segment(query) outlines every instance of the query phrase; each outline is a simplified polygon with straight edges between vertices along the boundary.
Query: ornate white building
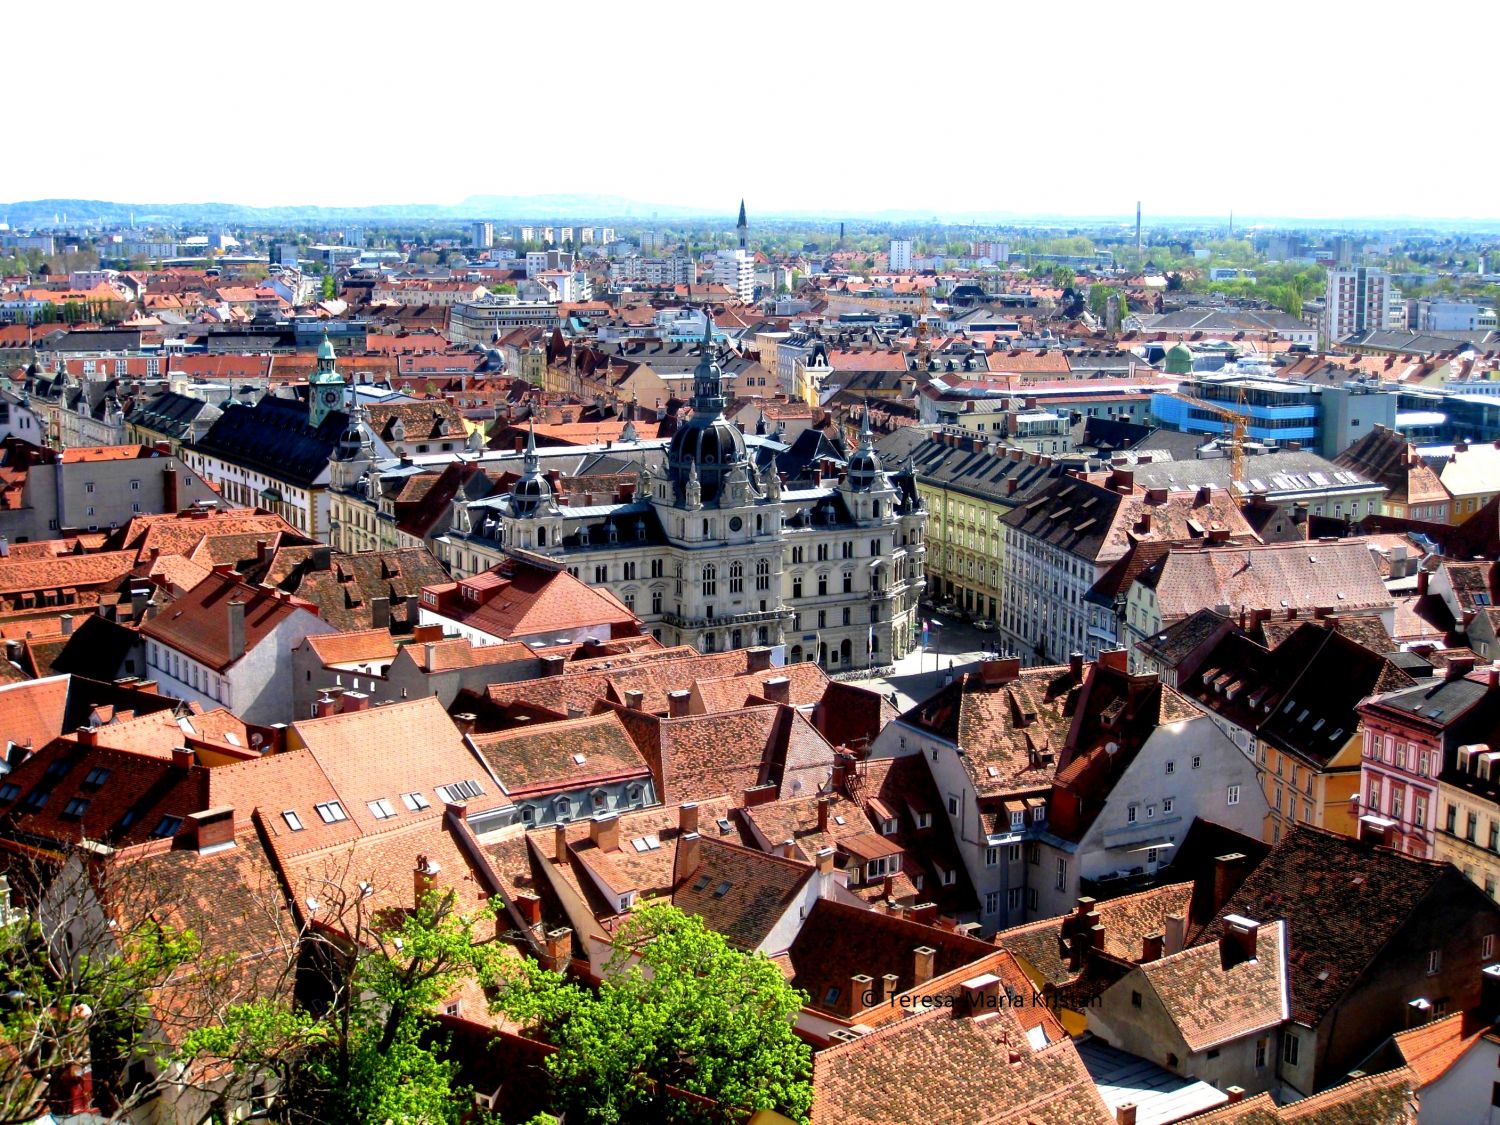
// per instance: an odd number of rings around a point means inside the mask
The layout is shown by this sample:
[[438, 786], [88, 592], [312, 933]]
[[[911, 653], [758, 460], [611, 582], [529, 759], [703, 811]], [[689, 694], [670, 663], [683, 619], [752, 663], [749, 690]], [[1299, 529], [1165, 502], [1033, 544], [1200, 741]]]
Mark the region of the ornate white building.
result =
[[[455, 497], [449, 529], [431, 545], [457, 578], [491, 566], [511, 547], [554, 557], [583, 581], [610, 589], [666, 644], [690, 644], [705, 652], [755, 645], [786, 645], [788, 660], [816, 659], [832, 671], [885, 663], [906, 653], [914, 643], [916, 606], [923, 583], [923, 538], [926, 516], [909, 473], [889, 474], [881, 467], [867, 424], [842, 480], [785, 490], [774, 460], [778, 442], [747, 437], [724, 417], [722, 373], [709, 342], [694, 375], [693, 415], [672, 438], [661, 476], [643, 465], [635, 492], [629, 499], [584, 507], [571, 505], [541, 470], [533, 439], [529, 437], [522, 472], [511, 491], [478, 500]], [[371, 465], [369, 442], [355, 431], [342, 443], [334, 474], [352, 486]]]

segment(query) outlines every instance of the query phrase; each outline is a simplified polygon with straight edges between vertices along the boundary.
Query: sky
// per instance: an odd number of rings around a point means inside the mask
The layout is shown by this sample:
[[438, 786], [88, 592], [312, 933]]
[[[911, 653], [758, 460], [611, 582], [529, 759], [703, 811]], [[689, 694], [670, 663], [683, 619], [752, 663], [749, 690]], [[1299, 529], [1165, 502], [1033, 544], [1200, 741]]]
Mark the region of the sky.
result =
[[61, 197], [146, 203], [227, 202], [255, 205], [455, 204], [472, 195], [594, 194], [734, 212], [742, 196], [752, 214], [854, 215], [894, 210], [959, 218], [974, 212], [1132, 217], [1137, 198], [1149, 215], [1500, 218], [1500, 94], [1491, 46], [1500, 27], [1500, 3], [1250, 2], [1004, 2], [604, 2], [321, 0], [269, 9], [209, 3], [146, 16], [138, 4], [7, 4], [3, 17], [11, 106], [25, 106], [30, 90], [46, 107], [23, 131], [42, 130], [65, 158], [12, 143], [0, 163], [0, 201]]

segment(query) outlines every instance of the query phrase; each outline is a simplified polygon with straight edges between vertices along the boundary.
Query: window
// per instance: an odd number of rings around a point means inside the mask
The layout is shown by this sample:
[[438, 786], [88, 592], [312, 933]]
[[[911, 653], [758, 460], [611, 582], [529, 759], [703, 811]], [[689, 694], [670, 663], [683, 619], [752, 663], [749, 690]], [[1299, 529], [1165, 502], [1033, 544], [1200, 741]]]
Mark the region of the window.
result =
[[1175, 771], [1175, 762], [1169, 759], [1165, 764], [1165, 773], [1169, 775], [1173, 774]]
[[729, 573], [729, 590], [730, 594], [743, 593], [744, 587], [744, 571], [743, 564], [737, 560], [730, 564]]
[[396, 813], [389, 800], [383, 798], [366, 802], [370, 812], [378, 821], [394, 817]]
[[420, 811], [430, 807], [429, 801], [425, 797], [420, 791], [414, 791], [401, 794], [403, 802], [410, 811]]
[[1481, 944], [1481, 959], [1487, 961], [1493, 958], [1494, 954], [1495, 940], [1495, 935], [1491, 934], [1487, 934], [1482, 937]]
[[86, 776], [82, 785], [92, 788], [99, 788], [105, 783], [110, 775], [110, 770], [102, 767], [94, 767]]
[[1240, 785], [1231, 785], [1227, 787], [1227, 804], [1231, 806], [1238, 805], [1240, 798]]
[[13, 800], [20, 794], [20, 787], [12, 783], [7, 783], [0, 787], [0, 801], [8, 802]]
[[1138, 808], [1136, 804], [1132, 804], [1127, 807], [1127, 823], [1132, 824], [1136, 822], [1138, 817]]
[[1036, 911], [1038, 908], [1039, 897], [1036, 888], [1027, 888], [1027, 905], [1029, 910]]
[[1297, 1033], [1288, 1031], [1283, 1038], [1282, 1061], [1286, 1066], [1297, 1066], [1300, 1052], [1300, 1041]]
[[1138, 991], [1132, 990], [1131, 995], [1131, 1004], [1133, 1008], [1142, 1008], [1143, 1004], [1143, 999], [1142, 994]]
[[1435, 975], [1440, 971], [1441, 965], [1441, 950], [1433, 949], [1428, 952], [1426, 972], [1429, 976]]
[[958, 801], [957, 796], [949, 795], [947, 799], [947, 806], [949, 815], [957, 815], [958, 811]]
[[1020, 909], [1022, 904], [1022, 888], [1012, 888], [1007, 891], [1007, 911], [1015, 911]]
[[483, 795], [483, 790], [475, 780], [466, 780], [436, 787], [435, 792], [445, 803], [458, 803]]
[[1175, 798], [1168, 797], [1163, 799], [1162, 805], [1163, 815], [1169, 815], [1174, 811]]
[[1000, 892], [996, 891], [986, 892], [984, 903], [984, 914], [991, 916], [999, 913], [1000, 903]]
[[1067, 859], [1063, 857], [1058, 857], [1056, 861], [1056, 872], [1055, 889], [1059, 891], [1066, 891], [1067, 879], [1067, 872], [1068, 866]]
[[987, 847], [985, 851], [985, 866], [990, 867], [997, 866], [999, 859], [999, 847]]
[[1017, 844], [1012, 844], [1008, 846], [1008, 852], [1007, 857], [1008, 861], [1012, 863], [1019, 862], [1021, 858], [1021, 845]]
[[1456, 834], [1456, 821], [1457, 811], [1456, 807], [1451, 804], [1446, 808], [1446, 831], [1450, 834]]
[[1194, 755], [1191, 760], [1191, 768], [1196, 770], [1196, 769], [1200, 768], [1201, 762], [1201, 755]]
[[1268, 1046], [1268, 1039], [1263, 1037], [1256, 1041], [1255, 1047], [1254, 1066], [1256, 1070], [1261, 1070], [1265, 1068], [1267, 1062]]
[[304, 825], [300, 818], [299, 814], [294, 810], [285, 810], [282, 814], [284, 820], [292, 832], [299, 832], [304, 829]]
[[180, 828], [182, 823], [182, 818], [173, 816], [163, 816], [153, 831], [153, 836], [160, 838], [174, 836]]
[[320, 817], [325, 823], [332, 824], [348, 819], [347, 814], [338, 800], [317, 804], [315, 807]]
[[701, 580], [702, 588], [702, 594], [706, 596], [716, 595], [717, 585], [717, 567], [713, 564], [707, 564], [703, 567]]
[[65, 807], [63, 815], [70, 818], [78, 819], [82, 817], [89, 805], [89, 800], [84, 798], [76, 797], [69, 801]]

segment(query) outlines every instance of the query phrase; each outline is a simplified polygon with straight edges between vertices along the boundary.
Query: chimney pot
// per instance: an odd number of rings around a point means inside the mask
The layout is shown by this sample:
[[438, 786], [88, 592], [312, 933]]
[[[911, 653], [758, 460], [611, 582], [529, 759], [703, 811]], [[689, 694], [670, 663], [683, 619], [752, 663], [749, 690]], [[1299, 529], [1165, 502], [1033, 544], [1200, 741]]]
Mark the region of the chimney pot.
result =
[[1115, 1109], [1115, 1117], [1116, 1125], [1136, 1125], [1137, 1115], [1137, 1105], [1132, 1102], [1125, 1102], [1117, 1105]]
[[926, 946], [919, 946], [912, 949], [913, 981], [914, 987], [920, 987], [932, 979], [934, 968], [936, 950], [932, 947]]
[[690, 691], [678, 689], [668, 693], [668, 711], [669, 717], [683, 717], [687, 715], [690, 698]]

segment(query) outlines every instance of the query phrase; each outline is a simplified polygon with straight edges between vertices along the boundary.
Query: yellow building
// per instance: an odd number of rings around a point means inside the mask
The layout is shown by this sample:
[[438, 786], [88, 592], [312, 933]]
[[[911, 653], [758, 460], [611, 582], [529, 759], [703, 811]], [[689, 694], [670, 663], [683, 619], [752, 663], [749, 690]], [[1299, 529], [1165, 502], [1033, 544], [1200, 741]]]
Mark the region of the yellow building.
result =
[[958, 434], [936, 434], [913, 450], [912, 463], [917, 489], [928, 512], [926, 572], [929, 598], [939, 604], [952, 601], [977, 619], [995, 620], [999, 614], [1004, 573], [1004, 516], [1027, 497], [1031, 487], [1051, 477], [1053, 470], [1048, 460], [1016, 449], [1000, 449]]
[[1439, 474], [1441, 483], [1452, 497], [1449, 518], [1452, 524], [1462, 524], [1500, 493], [1500, 443], [1471, 444], [1460, 441], [1453, 446], [1453, 452]]
[[1438, 819], [1435, 836], [1435, 859], [1451, 862], [1494, 899], [1500, 886], [1500, 748], [1491, 749], [1486, 743], [1459, 747], [1454, 768], [1445, 772], [1440, 779], [1438, 791]]

